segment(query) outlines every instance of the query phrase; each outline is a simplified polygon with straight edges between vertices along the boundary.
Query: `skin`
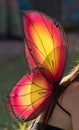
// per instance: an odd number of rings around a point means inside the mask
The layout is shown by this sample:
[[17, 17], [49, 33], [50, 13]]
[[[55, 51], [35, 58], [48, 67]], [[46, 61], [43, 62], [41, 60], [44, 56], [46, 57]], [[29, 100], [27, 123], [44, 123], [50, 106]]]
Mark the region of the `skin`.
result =
[[[72, 116], [67, 115], [57, 104], [56, 106], [53, 113], [52, 113], [50, 118], [48, 122], [48, 124], [61, 128], [65, 130], [79, 130], [79, 81], [71, 83], [70, 87], [69, 85], [68, 88], [63, 93], [60, 97], [58, 101], [62, 107], [68, 111], [71, 115]], [[44, 114], [44, 113], [38, 117], [37, 122], [42, 122]]]

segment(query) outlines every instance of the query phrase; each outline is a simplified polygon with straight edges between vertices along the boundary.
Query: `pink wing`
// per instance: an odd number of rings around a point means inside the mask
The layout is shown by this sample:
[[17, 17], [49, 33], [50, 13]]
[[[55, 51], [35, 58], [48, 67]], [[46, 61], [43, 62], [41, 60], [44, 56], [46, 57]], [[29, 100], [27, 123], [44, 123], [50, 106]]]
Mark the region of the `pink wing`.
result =
[[26, 13], [25, 12], [23, 21], [24, 23], [24, 29], [27, 45], [27, 49], [30, 54], [28, 55], [27, 51], [26, 50], [26, 55], [28, 56], [29, 60], [29, 64], [31, 68], [38, 67], [43, 75], [44, 75], [47, 80], [54, 84], [60, 83], [59, 82], [62, 76], [64, 70], [66, 58], [66, 42], [65, 38], [64, 33], [61, 27], [56, 21], [52, 21], [48, 16], [47, 18], [44, 14], [37, 12], [28, 12], [30, 13]]
[[66, 59], [66, 47], [67, 49], [65, 42], [66, 44], [64, 33], [61, 27], [57, 22], [53, 20], [53, 21], [48, 17], [41, 13], [37, 12], [29, 12], [24, 14], [24, 20], [23, 18], [24, 26], [24, 30], [27, 44], [25, 44], [25, 49], [26, 55], [28, 58], [29, 65], [32, 70], [33, 68], [33, 71], [27, 75], [24, 76], [15, 86], [12, 90], [10, 94], [6, 97], [6, 102], [7, 108], [10, 114], [14, 119], [22, 121], [28, 121], [35, 118], [47, 107], [50, 102], [51, 97], [53, 93], [54, 88], [58, 85], [60, 81], [64, 70]]
[[26, 56], [30, 69], [36, 68], [37, 67], [31, 55], [30, 51], [25, 43], [25, 50]]
[[9, 96], [6, 97], [6, 104], [9, 112], [11, 116], [12, 117], [17, 120], [23, 121], [27, 121], [33, 119], [39, 115], [46, 107], [46, 105], [50, 102], [50, 98], [53, 92], [53, 87], [42, 75], [38, 70], [34, 70], [34, 72], [32, 72], [29, 74], [24, 76], [15, 86], [11, 92]]

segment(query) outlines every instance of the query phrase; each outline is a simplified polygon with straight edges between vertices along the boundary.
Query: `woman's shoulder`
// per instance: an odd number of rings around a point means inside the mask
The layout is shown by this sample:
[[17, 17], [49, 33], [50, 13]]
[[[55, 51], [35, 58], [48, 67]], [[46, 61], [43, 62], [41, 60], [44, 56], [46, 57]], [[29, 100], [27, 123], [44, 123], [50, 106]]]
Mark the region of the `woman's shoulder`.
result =
[[65, 91], [66, 92], [62, 92], [64, 93], [60, 96], [59, 100], [59, 103], [69, 112], [71, 113], [72, 110], [76, 109], [77, 105], [79, 108], [79, 81], [75, 81], [71, 83]]

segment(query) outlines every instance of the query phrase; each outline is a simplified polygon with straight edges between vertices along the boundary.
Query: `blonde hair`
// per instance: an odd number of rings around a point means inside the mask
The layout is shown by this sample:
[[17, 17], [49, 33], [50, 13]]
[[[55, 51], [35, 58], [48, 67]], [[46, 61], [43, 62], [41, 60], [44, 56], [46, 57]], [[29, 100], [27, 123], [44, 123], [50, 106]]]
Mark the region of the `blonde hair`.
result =
[[60, 83], [60, 85], [63, 84], [63, 86], [66, 82], [70, 82], [70, 83], [75, 80], [78, 80], [79, 78], [79, 64], [77, 65], [72, 69], [71, 70], [67, 76], [63, 77]]

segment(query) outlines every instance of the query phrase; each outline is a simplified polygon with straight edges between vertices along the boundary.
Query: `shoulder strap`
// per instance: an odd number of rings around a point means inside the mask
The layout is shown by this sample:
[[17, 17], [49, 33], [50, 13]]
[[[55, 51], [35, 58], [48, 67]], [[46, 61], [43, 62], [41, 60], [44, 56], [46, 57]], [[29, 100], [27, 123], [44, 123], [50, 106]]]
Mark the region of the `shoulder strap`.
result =
[[70, 116], [72, 115], [66, 110], [57, 102], [57, 105], [66, 113]]

